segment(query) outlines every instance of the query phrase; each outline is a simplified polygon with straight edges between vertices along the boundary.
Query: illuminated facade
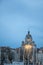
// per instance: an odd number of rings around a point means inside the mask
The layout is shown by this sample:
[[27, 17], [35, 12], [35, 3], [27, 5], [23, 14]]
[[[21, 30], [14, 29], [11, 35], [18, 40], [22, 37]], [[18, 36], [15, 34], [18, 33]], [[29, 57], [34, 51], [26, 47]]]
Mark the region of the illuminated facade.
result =
[[[34, 65], [36, 64], [36, 45], [32, 38], [32, 37], [29, 31], [28, 32], [28, 33], [25, 38], [25, 41], [22, 41], [22, 47], [24, 50], [24, 61], [27, 62], [28, 60], [28, 62], [33, 64]], [[27, 50], [28, 48], [28, 52], [27, 54]], [[29, 58], [28, 56], [29, 54]]]

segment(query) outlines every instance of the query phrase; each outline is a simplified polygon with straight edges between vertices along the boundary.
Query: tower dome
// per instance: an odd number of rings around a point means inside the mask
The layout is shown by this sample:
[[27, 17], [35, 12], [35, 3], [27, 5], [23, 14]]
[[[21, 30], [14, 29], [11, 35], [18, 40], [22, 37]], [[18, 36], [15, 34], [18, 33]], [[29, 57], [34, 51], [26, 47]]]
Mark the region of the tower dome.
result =
[[30, 33], [30, 31], [28, 31], [28, 33], [25, 38], [25, 42], [27, 43], [32, 41], [32, 37]]

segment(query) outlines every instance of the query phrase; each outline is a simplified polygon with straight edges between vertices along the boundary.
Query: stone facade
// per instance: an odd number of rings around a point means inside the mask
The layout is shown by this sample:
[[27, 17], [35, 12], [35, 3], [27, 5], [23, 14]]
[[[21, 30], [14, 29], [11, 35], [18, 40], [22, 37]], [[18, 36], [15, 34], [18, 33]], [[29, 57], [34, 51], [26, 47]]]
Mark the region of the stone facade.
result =
[[38, 49], [40, 50], [37, 49], [37, 57], [36, 55], [37, 59], [37, 63], [40, 65], [43, 65], [43, 48]]
[[[36, 62], [36, 45], [35, 42], [33, 40], [31, 35], [30, 32], [28, 31], [28, 34], [26, 35], [26, 37], [25, 37], [25, 41], [22, 41], [22, 48], [24, 50], [23, 52], [24, 52], [24, 61], [26, 61], [26, 59], [28, 60], [28, 57], [27, 57], [29, 55], [29, 62], [33, 63], [34, 62], [34, 65], [35, 65]], [[25, 47], [25, 45], [29, 45], [33, 47], [31, 49], [28, 49], [29, 53], [27, 53], [27, 50], [26, 51], [24, 47]], [[29, 54], [27, 55], [27, 54]], [[30, 47], [29, 48], [30, 48]], [[27, 54], [26, 54], [27, 53]], [[26, 58], [26, 59], [25, 58]]]

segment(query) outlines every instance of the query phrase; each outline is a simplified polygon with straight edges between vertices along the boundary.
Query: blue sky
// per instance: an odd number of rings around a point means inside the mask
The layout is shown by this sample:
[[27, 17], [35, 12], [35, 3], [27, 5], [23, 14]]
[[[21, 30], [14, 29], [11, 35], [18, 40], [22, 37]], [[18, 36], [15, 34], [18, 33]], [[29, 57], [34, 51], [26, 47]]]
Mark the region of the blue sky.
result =
[[25, 39], [25, 35], [26, 35], [28, 30], [29, 30], [33, 38], [33, 39], [37, 45], [37, 47], [43, 47], [43, 0], [0, 0], [0, 46], [9, 46], [14, 48], [22, 46], [21, 45], [21, 41]]

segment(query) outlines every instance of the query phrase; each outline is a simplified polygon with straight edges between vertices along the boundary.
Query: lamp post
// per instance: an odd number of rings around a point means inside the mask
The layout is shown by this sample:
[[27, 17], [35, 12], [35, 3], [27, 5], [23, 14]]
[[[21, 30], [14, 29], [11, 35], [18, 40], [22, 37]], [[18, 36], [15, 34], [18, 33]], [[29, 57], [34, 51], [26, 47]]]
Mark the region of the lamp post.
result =
[[[29, 65], [29, 53], [31, 52], [32, 46], [33, 45], [27, 44], [24, 46], [24, 50], [26, 50], [28, 57], [28, 65]], [[25, 53], [25, 52], [24, 51], [24, 53]]]

